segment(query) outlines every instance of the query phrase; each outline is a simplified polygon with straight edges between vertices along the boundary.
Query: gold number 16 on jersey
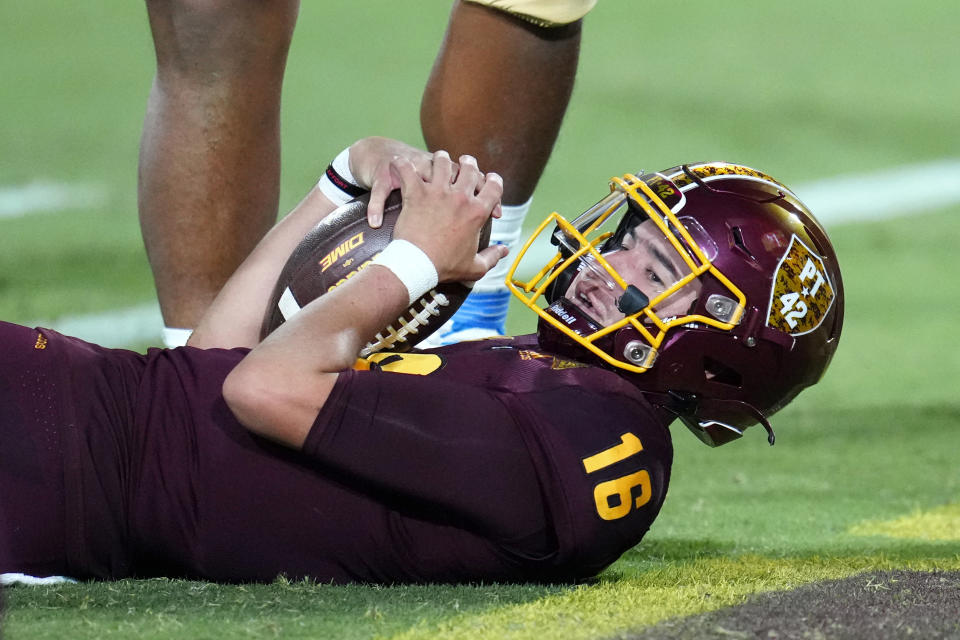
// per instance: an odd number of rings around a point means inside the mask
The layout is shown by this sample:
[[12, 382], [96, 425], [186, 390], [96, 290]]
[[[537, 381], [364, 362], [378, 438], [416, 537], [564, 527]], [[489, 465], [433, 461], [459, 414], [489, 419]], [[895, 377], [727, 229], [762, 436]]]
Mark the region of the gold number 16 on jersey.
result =
[[[598, 515], [605, 520], [614, 520], [624, 517], [634, 508], [638, 509], [648, 502], [651, 496], [651, 484], [649, 474], [645, 469], [634, 473], [597, 484], [594, 489], [594, 496]], [[620, 443], [582, 460], [585, 470], [589, 474], [619, 462], [643, 450], [640, 439], [632, 433], [628, 432], [620, 436]], [[633, 498], [633, 488], [640, 486], [640, 495]], [[617, 497], [618, 501], [611, 507], [612, 497]]]

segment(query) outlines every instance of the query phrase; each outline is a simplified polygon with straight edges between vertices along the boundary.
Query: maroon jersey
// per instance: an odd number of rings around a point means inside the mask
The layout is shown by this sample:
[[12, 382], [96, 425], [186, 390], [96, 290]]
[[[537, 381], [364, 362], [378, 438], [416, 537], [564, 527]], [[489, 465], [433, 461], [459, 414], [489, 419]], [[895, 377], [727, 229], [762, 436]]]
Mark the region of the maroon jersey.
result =
[[[425, 499], [460, 528], [478, 534], [491, 548], [495, 557], [472, 563], [475, 579], [535, 579], [564, 580], [592, 576], [640, 541], [656, 516], [665, 496], [672, 456], [668, 432], [635, 388], [615, 374], [538, 352], [534, 335], [521, 338], [470, 342], [418, 354], [378, 355], [381, 371], [343, 373], [317, 420], [305, 447], [330, 466], [414, 500]], [[522, 466], [533, 473], [535, 482], [511, 469]], [[399, 370], [421, 375], [396, 375]], [[521, 441], [525, 456], [517, 454]]]
[[50, 331], [42, 331], [0, 322], [0, 527], [9, 551], [0, 572], [22, 572], [35, 575], [118, 576], [127, 574], [125, 488], [131, 476], [129, 434], [134, 425], [131, 415], [145, 358], [130, 351], [106, 349]]
[[[270, 580], [280, 573], [329, 581], [391, 582], [577, 579], [595, 574], [640, 540], [656, 516], [666, 493], [672, 453], [668, 433], [639, 392], [615, 374], [541, 354], [532, 338], [467, 343], [420, 353], [377, 356], [367, 369], [343, 372], [301, 452], [287, 450], [248, 433], [235, 419], [221, 396], [222, 381], [246, 350], [154, 350], [146, 355], [103, 349], [53, 333], [1, 326], [27, 353], [42, 338], [45, 352], [30, 369], [60, 381], [49, 389], [49, 398], [18, 402], [19, 413], [36, 413], [45, 402], [69, 418], [41, 429], [32, 422], [35, 463], [17, 465], [0, 457], [2, 526], [9, 538], [24, 537], [24, 526], [36, 528], [33, 553], [52, 555], [45, 562], [28, 561], [15, 543], [10, 570], [106, 577], [165, 575], [227, 580]], [[6, 482], [28, 466], [38, 473], [18, 481], [20, 488], [39, 479], [32, 496], [44, 501], [42, 517], [28, 514], [31, 504], [7, 489]], [[23, 420], [0, 420], [0, 446], [23, 435]], [[0, 407], [15, 392], [0, 388]], [[24, 363], [0, 357], [3, 368]], [[55, 523], [48, 533], [38, 530], [42, 522]], [[43, 430], [55, 446], [37, 436]]]

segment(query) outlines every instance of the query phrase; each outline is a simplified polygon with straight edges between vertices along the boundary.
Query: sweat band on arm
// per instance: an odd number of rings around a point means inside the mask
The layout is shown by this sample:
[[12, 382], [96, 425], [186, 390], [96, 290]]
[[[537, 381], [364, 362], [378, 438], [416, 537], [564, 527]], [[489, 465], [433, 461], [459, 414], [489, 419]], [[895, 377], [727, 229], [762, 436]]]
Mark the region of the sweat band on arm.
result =
[[407, 289], [409, 298], [410, 306], [438, 284], [438, 274], [435, 266], [427, 254], [414, 244], [408, 241], [400, 239], [393, 239], [369, 264], [376, 264], [387, 268], [394, 273]]
[[327, 168], [325, 172], [321, 177], [317, 185], [323, 194], [334, 203], [340, 206], [369, 191], [358, 184], [349, 167], [349, 147], [339, 153]]

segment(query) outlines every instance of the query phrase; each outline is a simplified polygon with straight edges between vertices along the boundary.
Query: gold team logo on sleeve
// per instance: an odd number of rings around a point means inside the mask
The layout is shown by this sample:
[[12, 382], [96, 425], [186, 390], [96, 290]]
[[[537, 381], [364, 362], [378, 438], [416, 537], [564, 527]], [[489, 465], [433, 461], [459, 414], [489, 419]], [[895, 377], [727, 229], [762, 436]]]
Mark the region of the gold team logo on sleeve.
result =
[[833, 304], [835, 292], [821, 258], [802, 242], [797, 236], [793, 235], [789, 246], [777, 269], [768, 310], [767, 325], [795, 336], [806, 334], [819, 327]]
[[365, 358], [358, 359], [354, 366], [355, 370], [372, 370], [415, 375], [428, 375], [442, 368], [444, 363], [443, 359], [439, 355], [428, 353], [405, 353], [377, 352]]
[[521, 360], [551, 359], [551, 369], [556, 370], [562, 370], [587, 367], [588, 365], [574, 361], [562, 359], [552, 355], [544, 354], [528, 349], [522, 349], [517, 352]]

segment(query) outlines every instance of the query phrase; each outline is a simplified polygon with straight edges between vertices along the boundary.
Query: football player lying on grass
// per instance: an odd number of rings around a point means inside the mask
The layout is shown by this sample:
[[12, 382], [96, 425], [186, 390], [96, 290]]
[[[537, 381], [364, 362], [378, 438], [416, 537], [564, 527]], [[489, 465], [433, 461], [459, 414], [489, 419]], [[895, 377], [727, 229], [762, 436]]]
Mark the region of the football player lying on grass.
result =
[[0, 526], [12, 548], [5, 571], [93, 578], [163, 575], [230, 581], [272, 580], [279, 574], [333, 582], [564, 581], [592, 577], [641, 540], [664, 503], [673, 457], [668, 425], [677, 419], [710, 445], [724, 444], [758, 422], [772, 434], [767, 418], [822, 375], [836, 347], [842, 320], [842, 286], [834, 252], [822, 228], [789, 190], [760, 172], [737, 165], [705, 163], [612, 180], [609, 195], [570, 222], [553, 213], [536, 232], [551, 235], [557, 254], [527, 283], [510, 274], [513, 292], [540, 317], [537, 333], [357, 360], [366, 341], [439, 281], [477, 279], [505, 253], [496, 246], [477, 252], [479, 230], [498, 209], [501, 181], [462, 156], [457, 165], [441, 152], [431, 156], [390, 140], [367, 139], [352, 146], [349, 164], [357, 179], [375, 191], [369, 213], [375, 219], [387, 192], [399, 186], [404, 202], [391, 242], [371, 266], [307, 305], [258, 345], [260, 322], [280, 267], [306, 231], [335, 207], [316, 189], [269, 234], [229, 282], [185, 348], [138, 353], [102, 348], [46, 330], [0, 323]]

